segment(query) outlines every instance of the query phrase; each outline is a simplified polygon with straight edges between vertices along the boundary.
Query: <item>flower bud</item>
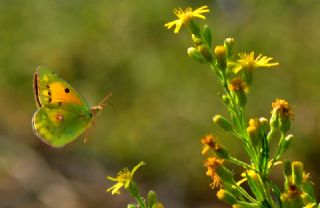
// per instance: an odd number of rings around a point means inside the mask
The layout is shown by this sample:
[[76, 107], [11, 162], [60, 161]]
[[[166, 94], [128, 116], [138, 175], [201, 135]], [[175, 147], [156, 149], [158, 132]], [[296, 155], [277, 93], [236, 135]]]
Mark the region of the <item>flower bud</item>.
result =
[[291, 146], [293, 138], [294, 138], [292, 134], [290, 134], [286, 136], [283, 142], [280, 152], [281, 155], [283, 153]]
[[227, 59], [231, 58], [232, 56], [232, 52], [235, 41], [233, 38], [226, 38], [224, 42], [224, 46], [226, 49], [226, 53]]
[[259, 138], [257, 133], [257, 129], [253, 126], [248, 126], [246, 130], [248, 134], [250, 139], [253, 146], [256, 147], [259, 145], [260, 146], [261, 141], [260, 143]]
[[221, 128], [228, 132], [231, 131], [232, 131], [233, 128], [229, 121], [227, 119], [220, 115], [215, 115], [213, 118], [213, 122]]
[[209, 49], [208, 46], [203, 44], [203, 45], [198, 46], [198, 50], [202, 55], [204, 59], [208, 62], [211, 62], [212, 60], [212, 54]]
[[226, 188], [232, 188], [230, 187], [234, 186], [235, 182], [233, 178], [233, 175], [231, 171], [222, 165], [216, 167], [216, 174], [219, 176], [225, 187]]
[[246, 103], [246, 94], [248, 91], [248, 87], [246, 82], [240, 78], [239, 77], [235, 77], [237, 78], [232, 79], [229, 84], [228, 87], [229, 90], [236, 95], [237, 100], [237, 104], [241, 106], [242, 107], [244, 107]]
[[199, 46], [203, 44], [203, 43], [202, 39], [193, 34], [192, 35], [192, 39], [195, 45], [195, 46]]
[[260, 147], [261, 147], [261, 142], [260, 135], [261, 127], [260, 122], [258, 118], [251, 118], [249, 121], [249, 126], [247, 128], [247, 132], [249, 136], [253, 146], [257, 148]]
[[153, 191], [149, 191], [147, 197], [147, 207], [152, 207], [155, 203], [156, 205], [157, 200], [157, 196], [155, 192]]
[[221, 200], [230, 205], [232, 205], [236, 203], [238, 201], [234, 195], [227, 191], [223, 189], [220, 189], [217, 193], [217, 198]]
[[220, 45], [221, 46], [216, 46], [214, 50], [214, 52], [218, 65], [220, 69], [221, 70], [225, 71], [226, 69], [227, 64], [226, 59], [226, 51], [225, 47]]
[[291, 107], [288, 102], [282, 99], [276, 99], [276, 101], [272, 103], [272, 109], [271, 113], [272, 115], [270, 121], [270, 125], [275, 128], [278, 128], [281, 132], [282, 133], [286, 133], [290, 128], [290, 121], [293, 117], [293, 113]]
[[209, 48], [210, 46], [211, 48], [212, 40], [212, 36], [211, 31], [208, 25], [204, 25], [202, 31], [202, 36], [204, 41], [205, 41]]
[[267, 132], [269, 124], [268, 120], [266, 118], [262, 117], [260, 117], [259, 120], [261, 128], [261, 129], [263, 132]]
[[237, 97], [237, 101], [240, 106], [243, 107], [246, 105], [246, 93], [243, 91], [238, 91], [237, 93], [236, 91]]
[[292, 164], [292, 180], [293, 184], [294, 184], [298, 187], [300, 188], [302, 183], [303, 175], [303, 163], [302, 163], [298, 161], [293, 161]]
[[252, 170], [248, 170], [246, 175], [247, 175], [248, 184], [249, 184], [251, 190], [258, 200], [259, 201], [263, 201], [264, 199], [264, 188], [260, 175], [256, 173], [256, 172]]
[[230, 156], [226, 148], [219, 144], [216, 144], [213, 150], [217, 156], [218, 158], [223, 159], [229, 159], [230, 157]]
[[201, 54], [197, 49], [193, 47], [189, 47], [187, 51], [187, 54], [192, 58], [200, 63], [204, 63], [205, 61], [202, 56]]

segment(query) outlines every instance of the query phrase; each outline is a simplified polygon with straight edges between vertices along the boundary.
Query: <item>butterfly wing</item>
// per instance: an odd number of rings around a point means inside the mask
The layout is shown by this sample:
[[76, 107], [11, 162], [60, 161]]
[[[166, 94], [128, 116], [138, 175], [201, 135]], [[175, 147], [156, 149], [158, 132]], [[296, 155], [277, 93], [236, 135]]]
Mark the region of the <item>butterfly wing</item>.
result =
[[39, 108], [33, 115], [32, 123], [35, 134], [42, 140], [47, 144], [53, 147], [59, 148], [73, 141], [85, 131], [92, 123], [92, 115], [89, 109], [73, 103], [61, 103], [63, 104], [52, 103]]
[[38, 66], [34, 75], [34, 90], [35, 100], [38, 107], [44, 106], [48, 104], [57, 103], [72, 103], [84, 106], [87, 106], [87, 104], [82, 98], [67, 82], [60, 78], [57, 74], [53, 72], [49, 69], [45, 67]]

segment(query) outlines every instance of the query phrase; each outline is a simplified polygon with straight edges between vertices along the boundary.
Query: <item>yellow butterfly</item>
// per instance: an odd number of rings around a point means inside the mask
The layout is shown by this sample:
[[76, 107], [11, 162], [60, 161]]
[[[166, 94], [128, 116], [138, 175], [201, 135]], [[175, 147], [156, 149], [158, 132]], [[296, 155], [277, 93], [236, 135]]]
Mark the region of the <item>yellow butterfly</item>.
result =
[[34, 91], [35, 101], [38, 108], [34, 114], [32, 120], [33, 129], [35, 133], [42, 141], [51, 146], [57, 148], [62, 147], [74, 140], [90, 127], [94, 124], [94, 118], [103, 108], [111, 94], [107, 95], [97, 106], [89, 107], [85, 100], [65, 81], [61, 79], [58, 75], [47, 68], [43, 67], [38, 67], [34, 75]]

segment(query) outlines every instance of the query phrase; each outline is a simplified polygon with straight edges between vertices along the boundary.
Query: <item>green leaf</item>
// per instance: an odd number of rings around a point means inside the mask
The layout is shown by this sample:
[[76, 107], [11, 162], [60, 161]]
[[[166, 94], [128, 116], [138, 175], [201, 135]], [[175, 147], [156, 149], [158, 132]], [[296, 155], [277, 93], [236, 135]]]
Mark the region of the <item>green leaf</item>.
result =
[[304, 182], [302, 185], [302, 190], [308, 194], [313, 200], [312, 202], [316, 202], [316, 197], [314, 191], [313, 186], [311, 182], [307, 181], [308, 182]]
[[263, 202], [265, 199], [264, 192], [264, 188], [262, 184], [261, 178], [260, 178], [259, 174], [258, 174], [254, 171], [248, 170], [246, 176], [247, 176], [247, 180], [250, 188], [252, 192], [255, 196], [256, 198], [259, 202]]
[[268, 141], [266, 137], [267, 136], [263, 134], [261, 135], [262, 145], [261, 153], [260, 164], [260, 172], [264, 173], [262, 174], [265, 175], [268, 171], [268, 162], [270, 154], [269, 153], [269, 145]]
[[280, 208], [282, 208], [282, 202], [280, 196], [281, 196], [281, 192], [279, 188], [271, 181], [268, 180], [269, 186], [270, 184], [271, 189], [276, 197], [279, 204]]

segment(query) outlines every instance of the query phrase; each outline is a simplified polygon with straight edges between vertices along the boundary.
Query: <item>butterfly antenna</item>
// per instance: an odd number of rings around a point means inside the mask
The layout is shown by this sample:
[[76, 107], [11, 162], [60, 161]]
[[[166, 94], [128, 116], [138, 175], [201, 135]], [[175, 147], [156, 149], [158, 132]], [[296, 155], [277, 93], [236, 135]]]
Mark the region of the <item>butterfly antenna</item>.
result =
[[98, 103], [98, 107], [99, 106], [103, 108], [106, 104], [110, 104], [112, 106], [107, 100], [111, 97], [112, 93], [110, 92], [107, 96], [103, 98], [103, 100]]

